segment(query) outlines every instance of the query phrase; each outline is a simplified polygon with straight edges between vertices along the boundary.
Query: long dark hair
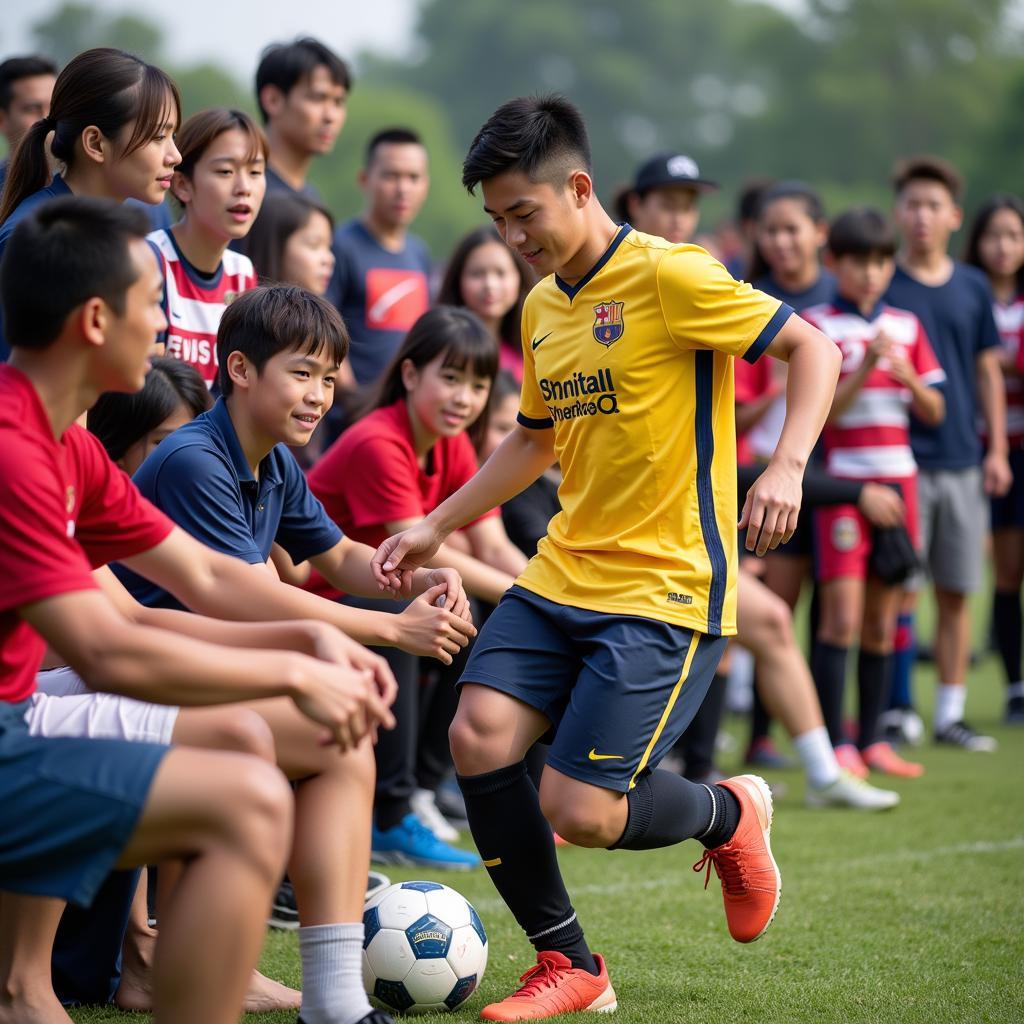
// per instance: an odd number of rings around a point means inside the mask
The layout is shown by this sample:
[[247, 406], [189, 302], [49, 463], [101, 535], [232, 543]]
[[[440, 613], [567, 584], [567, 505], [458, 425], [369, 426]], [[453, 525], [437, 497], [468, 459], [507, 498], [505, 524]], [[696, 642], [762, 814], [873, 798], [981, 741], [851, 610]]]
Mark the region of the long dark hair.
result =
[[[499, 345], [480, 318], [468, 308], [445, 305], [438, 305], [418, 317], [382, 377], [377, 392], [365, 412], [391, 405], [405, 397], [407, 393], [402, 377], [402, 365], [408, 359], [416, 369], [421, 369], [443, 354], [443, 366], [470, 371], [493, 382], [499, 367]], [[486, 432], [491, 404], [491, 396], [477, 420], [468, 429], [471, 438]]]
[[461, 279], [466, 264], [471, 254], [482, 245], [495, 243], [505, 248], [514, 264], [519, 277], [519, 294], [516, 302], [503, 318], [499, 326], [499, 332], [502, 342], [517, 350], [521, 347], [520, 327], [523, 303], [533, 283], [528, 267], [514, 251], [506, 246], [495, 228], [486, 224], [470, 232], [460, 240], [452, 254], [447, 266], [438, 295], [438, 303], [464, 308], [466, 304], [461, 287]]
[[171, 107], [175, 124], [180, 123], [181, 101], [176, 85], [164, 71], [124, 51], [111, 48], [95, 48], [75, 56], [57, 77], [52, 96], [49, 116], [38, 121], [28, 130], [12, 156], [0, 206], [1, 224], [25, 198], [47, 185], [51, 177], [46, 152], [46, 137], [51, 130], [55, 133], [50, 147], [54, 157], [69, 167], [73, 166], [76, 143], [85, 129], [94, 125], [110, 140], [134, 121], [134, 126], [121, 151], [121, 157], [130, 154], [149, 142]]
[[[759, 221], [769, 206], [778, 200], [793, 199], [801, 202], [808, 217], [818, 225], [826, 219], [824, 206], [818, 193], [808, 183], [793, 180], [779, 182], [766, 188], [758, 198], [755, 220]], [[765, 259], [755, 239], [751, 263], [748, 274], [748, 279], [753, 282], [772, 273], [771, 267]]]
[[[1005, 193], [993, 195], [978, 210], [971, 225], [965, 247], [964, 261], [988, 273], [980, 255], [980, 241], [995, 214], [1001, 210], [1008, 209], [1016, 213], [1024, 229], [1024, 202], [1016, 195]], [[1016, 272], [1016, 286], [1018, 293], [1024, 293], [1024, 264]]]
[[243, 243], [243, 250], [251, 259], [262, 283], [283, 282], [284, 256], [288, 239], [306, 226], [314, 213], [320, 213], [326, 218], [333, 232], [334, 221], [329, 211], [318, 203], [303, 195], [278, 192], [267, 195], [252, 228]]
[[113, 461], [121, 460], [132, 446], [163, 423], [182, 403], [194, 417], [212, 407], [213, 400], [202, 378], [195, 368], [173, 357], [153, 358], [142, 390], [132, 394], [108, 393], [102, 395], [87, 414], [87, 427], [101, 442]]

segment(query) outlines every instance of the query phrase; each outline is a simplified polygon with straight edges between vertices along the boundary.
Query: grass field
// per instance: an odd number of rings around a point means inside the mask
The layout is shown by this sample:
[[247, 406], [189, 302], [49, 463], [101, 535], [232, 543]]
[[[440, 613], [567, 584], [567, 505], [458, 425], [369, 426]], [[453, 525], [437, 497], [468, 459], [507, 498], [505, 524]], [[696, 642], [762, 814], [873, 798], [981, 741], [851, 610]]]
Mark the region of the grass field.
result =
[[[707, 890], [690, 869], [702, 852], [697, 843], [643, 854], [566, 849], [559, 854], [569, 886], [592, 947], [606, 956], [620, 1003], [615, 1019], [625, 1024], [767, 1022], [782, 1024], [992, 1022], [1024, 1021], [1024, 730], [1000, 727], [1003, 693], [995, 660], [990, 657], [972, 671], [968, 716], [974, 725], [997, 735], [1001, 748], [992, 756], [925, 747], [918, 752], [928, 771], [922, 779], [895, 783], [904, 803], [883, 817], [807, 810], [802, 805], [803, 783], [798, 772], [774, 773], [789, 789], [776, 806], [773, 846], [785, 881], [777, 920], [764, 939], [747, 948], [733, 943], [726, 932], [717, 878]], [[509, 993], [533, 960], [532, 951], [481, 872], [458, 876], [435, 872], [437, 879], [454, 885], [476, 905], [490, 936], [490, 964], [481, 990], [460, 1012], [420, 1019], [473, 1020], [482, 1004]], [[300, 978], [295, 935], [270, 933], [262, 969], [297, 988]], [[144, 1022], [147, 1018], [106, 1009], [74, 1011], [73, 1020], [85, 1024], [103, 1021]], [[929, 706], [934, 674], [924, 667], [915, 676], [921, 708]], [[245, 1017], [246, 1024], [295, 1024], [293, 1013]], [[394, 880], [423, 876], [390, 870]]]

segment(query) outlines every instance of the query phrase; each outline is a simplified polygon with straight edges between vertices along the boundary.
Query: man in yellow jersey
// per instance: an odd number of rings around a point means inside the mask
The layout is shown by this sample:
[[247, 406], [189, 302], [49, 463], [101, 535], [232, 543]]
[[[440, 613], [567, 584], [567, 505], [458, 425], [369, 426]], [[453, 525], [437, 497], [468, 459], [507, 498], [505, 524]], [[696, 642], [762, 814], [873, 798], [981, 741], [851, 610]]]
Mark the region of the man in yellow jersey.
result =
[[[529, 293], [523, 315], [524, 378], [518, 426], [472, 480], [416, 526], [386, 541], [373, 558], [382, 585], [430, 559], [450, 532], [521, 491], [557, 459], [562, 467], [561, 506], [533, 560], [487, 622], [462, 677], [459, 708], [449, 735], [471, 829], [492, 880], [539, 954], [517, 993], [482, 1010], [483, 1019], [503, 1021], [545, 1018], [576, 1010], [611, 1011], [617, 1003], [603, 959], [589, 950], [558, 869], [551, 828], [577, 845], [622, 850], [652, 849], [697, 838], [721, 879], [729, 930], [736, 940], [749, 943], [766, 931], [778, 905], [781, 879], [770, 849], [771, 796], [763, 780], [747, 775], [704, 787], [656, 767], [700, 706], [728, 636], [735, 632], [737, 527], [732, 358], [756, 359], [765, 352], [789, 362], [787, 420], [775, 456], [748, 494], [741, 520], [748, 548], [761, 553], [790, 537], [797, 523], [803, 468], [831, 405], [840, 366], [836, 346], [778, 301], [737, 282], [699, 246], [671, 244], [612, 222], [595, 197], [586, 129], [577, 109], [559, 97], [511, 100], [478, 132], [463, 166], [463, 182], [471, 192], [480, 183], [486, 208], [506, 242], [546, 277]], [[546, 735], [552, 744], [538, 795], [522, 761], [530, 746]]]

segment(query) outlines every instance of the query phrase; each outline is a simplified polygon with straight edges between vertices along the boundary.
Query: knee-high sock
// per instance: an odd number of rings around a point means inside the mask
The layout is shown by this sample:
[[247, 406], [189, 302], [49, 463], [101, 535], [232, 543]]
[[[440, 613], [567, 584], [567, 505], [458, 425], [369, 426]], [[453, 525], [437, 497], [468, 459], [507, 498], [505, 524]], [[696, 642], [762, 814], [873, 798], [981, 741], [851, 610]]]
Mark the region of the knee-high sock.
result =
[[868, 652], [861, 650], [858, 656], [859, 724], [858, 745], [862, 750], [876, 742], [879, 717], [887, 705], [891, 685], [892, 655]]
[[1012, 686], [1022, 680], [1022, 606], [1020, 590], [1009, 592], [996, 591], [994, 595], [993, 613], [996, 641], [1004, 669], [1008, 686]]
[[537, 951], [557, 950], [567, 956], [575, 967], [584, 969], [596, 975], [599, 971], [587, 944], [560, 872], [551, 827], [542, 813], [538, 791], [528, 774], [525, 761], [481, 775], [457, 777], [465, 802], [469, 826], [486, 869], [503, 900]]
[[847, 648], [819, 641], [815, 642], [812, 663], [812, 673], [818, 694], [824, 720], [834, 747], [846, 742], [842, 723], [847, 654]]
[[889, 708], [908, 708], [913, 706], [911, 683], [912, 671], [916, 656], [916, 646], [914, 632], [914, 621], [912, 615], [901, 613], [897, 619], [897, 627], [894, 639], [893, 663]]

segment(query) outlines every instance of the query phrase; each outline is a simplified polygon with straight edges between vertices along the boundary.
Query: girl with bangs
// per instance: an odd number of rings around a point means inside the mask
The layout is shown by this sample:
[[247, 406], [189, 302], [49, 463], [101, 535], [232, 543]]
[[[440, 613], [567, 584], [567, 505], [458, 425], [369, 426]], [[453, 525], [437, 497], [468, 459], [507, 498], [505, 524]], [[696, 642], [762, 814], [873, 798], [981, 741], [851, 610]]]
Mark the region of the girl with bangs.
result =
[[177, 141], [181, 156], [171, 184], [172, 195], [184, 212], [180, 220], [169, 229], [155, 231], [148, 237], [162, 254], [165, 283], [165, 309], [167, 320], [166, 353], [196, 368], [210, 388], [217, 378], [216, 333], [224, 309], [234, 298], [258, 283], [252, 262], [247, 256], [229, 249], [230, 243], [246, 236], [258, 215], [266, 189], [265, 170], [268, 149], [264, 133], [245, 112], [215, 107], [192, 116], [182, 125]]
[[[375, 546], [395, 531], [413, 524], [471, 479], [479, 465], [467, 432], [476, 421], [487, 420], [490, 392], [499, 364], [498, 342], [478, 316], [467, 309], [441, 305], [418, 318], [383, 377], [369, 412], [341, 435], [310, 472], [308, 484], [329, 515], [350, 538]], [[400, 685], [395, 704], [396, 729], [380, 736], [376, 747], [377, 781], [373, 835], [374, 858], [385, 863], [410, 863], [439, 868], [466, 869], [478, 866], [480, 858], [450, 845], [459, 835], [438, 811], [434, 794], [451, 766], [447, 732], [456, 704], [455, 687], [467, 649], [426, 688], [421, 685], [421, 659], [397, 650], [381, 649]], [[436, 562], [458, 570], [468, 595], [495, 604], [525, 566], [527, 558], [508, 540], [497, 509], [475, 521], [437, 553]], [[321, 580], [310, 584], [324, 594]]]
[[[50, 199], [71, 194], [122, 201], [132, 199], [154, 206], [162, 202], [171, 185], [172, 173], [181, 158], [173, 137], [180, 121], [181, 103], [176, 85], [164, 71], [121, 50], [97, 47], [75, 56], [56, 78], [49, 115], [30, 127], [12, 156], [0, 204], [0, 260], [15, 226], [37, 206]], [[0, 360], [6, 360], [8, 349], [0, 336]], [[51, 173], [49, 156], [62, 168], [56, 175]]]

